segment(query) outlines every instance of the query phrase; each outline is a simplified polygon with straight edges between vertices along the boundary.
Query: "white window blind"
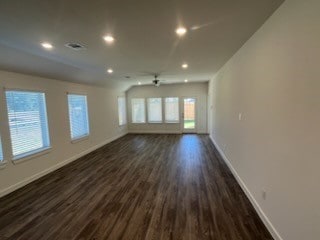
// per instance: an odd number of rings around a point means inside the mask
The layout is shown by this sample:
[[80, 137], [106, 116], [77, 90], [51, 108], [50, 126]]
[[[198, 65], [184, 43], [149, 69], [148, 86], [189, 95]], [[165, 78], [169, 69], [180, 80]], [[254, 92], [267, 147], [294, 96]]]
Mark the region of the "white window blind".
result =
[[125, 97], [118, 97], [118, 108], [119, 124], [121, 126], [127, 124], [126, 111], [126, 101]]
[[179, 98], [177, 97], [172, 97], [168, 98], [165, 98], [165, 121], [169, 123], [178, 123], [179, 121]]
[[151, 123], [157, 123], [162, 122], [162, 99], [160, 98], [148, 98], [148, 122]]
[[132, 122], [135, 123], [145, 123], [145, 102], [144, 98], [133, 98], [132, 101]]
[[16, 159], [36, 153], [48, 148], [50, 145], [48, 127], [45, 99], [45, 94], [40, 92], [16, 91], [6, 91], [6, 98], [7, 104], [9, 125], [11, 138], [13, 157]]
[[69, 117], [71, 133], [71, 139], [74, 140], [79, 139], [85, 137], [89, 135], [89, 123], [88, 119], [87, 100], [87, 95], [68, 94]]
[[3, 155], [2, 148], [1, 135], [0, 137], [0, 164], [3, 160]]

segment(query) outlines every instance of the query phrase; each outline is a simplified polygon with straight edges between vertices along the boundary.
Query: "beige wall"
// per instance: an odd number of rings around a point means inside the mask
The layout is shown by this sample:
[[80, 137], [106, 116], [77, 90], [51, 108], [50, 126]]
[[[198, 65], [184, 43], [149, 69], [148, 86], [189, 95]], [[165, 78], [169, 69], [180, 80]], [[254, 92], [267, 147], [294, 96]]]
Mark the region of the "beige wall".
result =
[[158, 123], [133, 124], [131, 120], [131, 98], [144, 98], [146, 99], [152, 97], [179, 97], [180, 103], [180, 116], [181, 118], [182, 106], [182, 97], [195, 97], [197, 102], [196, 104], [197, 110], [197, 129], [196, 129], [198, 133], [207, 133], [207, 104], [208, 86], [207, 82], [204, 83], [194, 83], [172, 84], [164, 84], [159, 87], [156, 87], [151, 85], [141, 86], [137, 86], [133, 87], [127, 91], [127, 101], [128, 117], [129, 125], [128, 123], [129, 132], [142, 133], [181, 133], [182, 129], [181, 124], [165, 123], [158, 124]]
[[[231, 164], [234, 170], [238, 175], [256, 203], [256, 207], [261, 209], [270, 222], [281, 237], [286, 240], [320, 240], [320, 149], [319, 145], [320, 131], [320, 68], [319, 64], [320, 50], [320, 0], [287, 0], [264, 25], [219, 72], [210, 83], [209, 92], [211, 118], [210, 122], [211, 128], [210, 133]], [[262, 198], [263, 190], [267, 192], [266, 200]], [[242, 121], [239, 120], [239, 113], [242, 113]]]
[[[19, 74], [0, 71], [0, 85], [1, 89], [0, 96], [0, 129], [5, 160], [8, 162], [5, 167], [0, 169], [0, 196], [5, 194], [44, 174], [57, 168], [68, 162], [74, 160], [82, 154], [92, 150], [127, 132], [127, 128], [118, 126], [117, 96], [125, 94], [113, 89], [109, 89], [69, 83], [65, 82]], [[15, 164], [11, 163], [11, 151], [9, 137], [8, 122], [6, 114], [6, 108], [3, 88], [12, 88], [36, 90], [45, 91], [46, 95], [49, 129], [52, 149], [48, 154], [33, 158], [26, 161]], [[86, 93], [88, 101], [89, 120], [90, 126], [90, 137], [86, 140], [75, 143], [70, 143], [70, 132], [68, 114], [67, 97], [66, 92], [81, 93]]]

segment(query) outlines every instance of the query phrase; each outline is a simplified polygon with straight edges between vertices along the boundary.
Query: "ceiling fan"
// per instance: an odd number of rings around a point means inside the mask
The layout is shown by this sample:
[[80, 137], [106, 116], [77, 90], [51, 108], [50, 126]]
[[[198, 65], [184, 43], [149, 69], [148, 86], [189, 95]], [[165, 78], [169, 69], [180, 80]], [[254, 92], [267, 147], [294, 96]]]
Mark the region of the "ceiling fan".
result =
[[158, 75], [156, 74], [154, 75], [155, 79], [151, 82], [155, 85], [153, 86], [159, 87], [160, 85], [160, 80], [158, 79]]
[[165, 82], [167, 80], [162, 79], [158, 79], [159, 77], [163, 72], [163, 71], [159, 73], [160, 72], [147, 72], [146, 71], [142, 72], [143, 74], [139, 76], [152, 76], [155, 78], [152, 80], [152, 84], [157, 87], [159, 87], [161, 83]]

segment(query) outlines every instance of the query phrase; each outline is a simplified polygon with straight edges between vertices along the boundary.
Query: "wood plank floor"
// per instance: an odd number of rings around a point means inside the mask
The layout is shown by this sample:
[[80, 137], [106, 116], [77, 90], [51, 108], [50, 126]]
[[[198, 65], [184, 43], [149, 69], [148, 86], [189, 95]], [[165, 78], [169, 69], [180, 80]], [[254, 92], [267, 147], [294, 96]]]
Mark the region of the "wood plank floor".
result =
[[218, 155], [207, 135], [127, 135], [34, 182], [19, 190], [0, 199], [0, 239], [23, 239], [27, 240], [48, 239], [70, 239], [151, 240], [199, 240], [203, 239], [226, 240], [268, 240], [272, 238], [258, 217], [250, 203], [226, 166]]

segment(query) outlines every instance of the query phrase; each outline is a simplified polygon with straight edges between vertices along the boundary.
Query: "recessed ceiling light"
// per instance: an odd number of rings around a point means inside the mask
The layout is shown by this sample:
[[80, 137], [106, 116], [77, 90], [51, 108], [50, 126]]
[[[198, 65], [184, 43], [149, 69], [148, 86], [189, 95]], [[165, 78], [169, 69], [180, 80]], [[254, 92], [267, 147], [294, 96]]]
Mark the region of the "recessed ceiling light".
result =
[[42, 44], [41, 42], [42, 47], [46, 49], [52, 49], [53, 47], [53, 45], [47, 42], [43, 42]]
[[187, 69], [188, 68], [188, 64], [184, 63], [183, 65], [182, 63], [182, 68]]
[[110, 35], [107, 35], [102, 38], [108, 43], [113, 43], [115, 41], [114, 37]]
[[178, 36], [182, 36], [186, 34], [187, 30], [187, 29], [183, 27], [180, 27], [176, 29], [176, 33]]
[[141, 85], [141, 82], [138, 82], [139, 85]]
[[110, 68], [106, 71], [111, 74], [112, 72], [113, 74], [113, 69]]
[[184, 82], [188, 82], [188, 79], [185, 79]]

